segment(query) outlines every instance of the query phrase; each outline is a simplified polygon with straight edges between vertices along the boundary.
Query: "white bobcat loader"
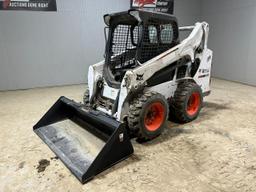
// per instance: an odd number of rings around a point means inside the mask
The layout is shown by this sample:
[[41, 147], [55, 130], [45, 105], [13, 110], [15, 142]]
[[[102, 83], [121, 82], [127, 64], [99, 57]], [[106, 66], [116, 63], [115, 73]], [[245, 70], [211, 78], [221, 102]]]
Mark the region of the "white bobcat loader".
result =
[[[138, 10], [131, 10], [104, 16], [107, 32], [106, 30], [107, 41], [104, 61], [90, 66], [88, 76], [88, 88], [85, 93], [83, 104], [61, 97], [39, 122], [34, 126], [34, 130], [41, 138], [65, 164], [78, 179], [83, 183], [87, 182], [97, 174], [130, 156], [134, 152], [130, 141], [131, 137], [144, 141], [150, 140], [160, 135], [164, 128], [169, 116], [175, 117], [176, 120], [182, 123], [190, 122], [198, 117], [203, 103], [203, 97], [210, 94], [210, 87], [212, 52], [207, 46], [209, 30], [209, 26], [206, 22], [196, 24], [190, 27], [179, 27], [176, 18], [172, 15], [161, 13]], [[189, 31], [190, 33], [187, 38], [181, 41], [179, 35], [181, 31]]]

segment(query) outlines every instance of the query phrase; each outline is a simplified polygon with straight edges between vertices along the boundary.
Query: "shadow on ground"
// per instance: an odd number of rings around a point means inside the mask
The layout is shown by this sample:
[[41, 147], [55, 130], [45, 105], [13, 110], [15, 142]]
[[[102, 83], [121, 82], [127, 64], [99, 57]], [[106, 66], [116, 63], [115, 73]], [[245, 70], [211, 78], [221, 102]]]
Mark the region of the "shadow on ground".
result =
[[184, 129], [185, 125], [191, 125], [194, 123], [198, 123], [214, 118], [220, 111], [229, 110], [231, 109], [231, 103], [224, 103], [220, 104], [220, 103], [209, 102], [205, 102], [201, 112], [198, 118], [193, 122], [186, 124], [180, 124], [176, 122], [171, 122], [166, 125], [167, 128], [163, 134], [157, 138], [151, 141], [145, 143], [141, 143], [142, 145], [149, 146], [158, 144], [164, 142], [168, 140], [176, 137], [180, 135], [190, 134], [194, 132], [193, 129]]
[[197, 123], [214, 118], [220, 111], [227, 111], [232, 109], [231, 104], [233, 103], [229, 102], [223, 103], [205, 102], [199, 117], [196, 121]]

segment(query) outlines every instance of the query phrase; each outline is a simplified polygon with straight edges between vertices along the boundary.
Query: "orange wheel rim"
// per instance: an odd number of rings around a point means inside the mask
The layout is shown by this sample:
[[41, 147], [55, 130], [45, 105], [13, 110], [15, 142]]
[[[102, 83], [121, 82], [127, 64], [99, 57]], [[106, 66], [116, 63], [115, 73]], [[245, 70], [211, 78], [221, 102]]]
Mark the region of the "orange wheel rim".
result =
[[186, 110], [189, 115], [192, 116], [193, 116], [198, 112], [200, 105], [201, 102], [200, 95], [198, 92], [194, 92], [190, 97], [187, 104], [187, 110]]
[[148, 107], [145, 114], [144, 123], [147, 130], [153, 132], [159, 129], [164, 121], [165, 117], [165, 109], [163, 104], [159, 102], [155, 103], [154, 103], [149, 106]]

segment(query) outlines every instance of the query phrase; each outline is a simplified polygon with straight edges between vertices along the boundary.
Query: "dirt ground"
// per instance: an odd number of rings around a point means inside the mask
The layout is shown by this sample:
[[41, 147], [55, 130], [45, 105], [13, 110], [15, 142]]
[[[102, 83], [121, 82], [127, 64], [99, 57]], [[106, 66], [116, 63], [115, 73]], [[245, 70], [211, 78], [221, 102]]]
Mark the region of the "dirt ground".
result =
[[226, 81], [214, 79], [212, 85], [212, 95], [205, 100], [205, 105], [199, 118], [194, 122], [184, 125], [177, 125], [171, 122], [163, 135], [151, 142], [144, 144], [139, 144], [132, 140], [135, 152], [132, 157], [97, 176], [89, 183], [82, 185], [55, 156], [51, 151], [38, 137], [32, 130], [33, 126], [54, 102], [62, 95], [80, 101], [84, 90], [84, 85], [6, 92], [0, 92], [0, 192], [63, 191], [68, 192], [91, 191], [103, 191], [107, 192], [122, 191], [152, 191], [209, 192], [221, 191], [234, 192], [256, 191], [256, 119], [255, 115], [256, 107], [256, 88]]

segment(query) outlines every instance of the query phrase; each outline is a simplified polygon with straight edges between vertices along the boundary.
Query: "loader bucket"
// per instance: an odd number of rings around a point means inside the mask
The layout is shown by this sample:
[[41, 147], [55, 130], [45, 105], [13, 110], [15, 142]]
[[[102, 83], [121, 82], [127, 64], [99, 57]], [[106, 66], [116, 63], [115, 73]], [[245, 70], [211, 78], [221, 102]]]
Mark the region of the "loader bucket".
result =
[[133, 148], [125, 125], [102, 113], [96, 111], [85, 109], [83, 105], [75, 102], [62, 96], [34, 127], [34, 131], [50, 148], [63, 162], [78, 179], [83, 183], [85, 183], [99, 173], [130, 156], [133, 152]]

